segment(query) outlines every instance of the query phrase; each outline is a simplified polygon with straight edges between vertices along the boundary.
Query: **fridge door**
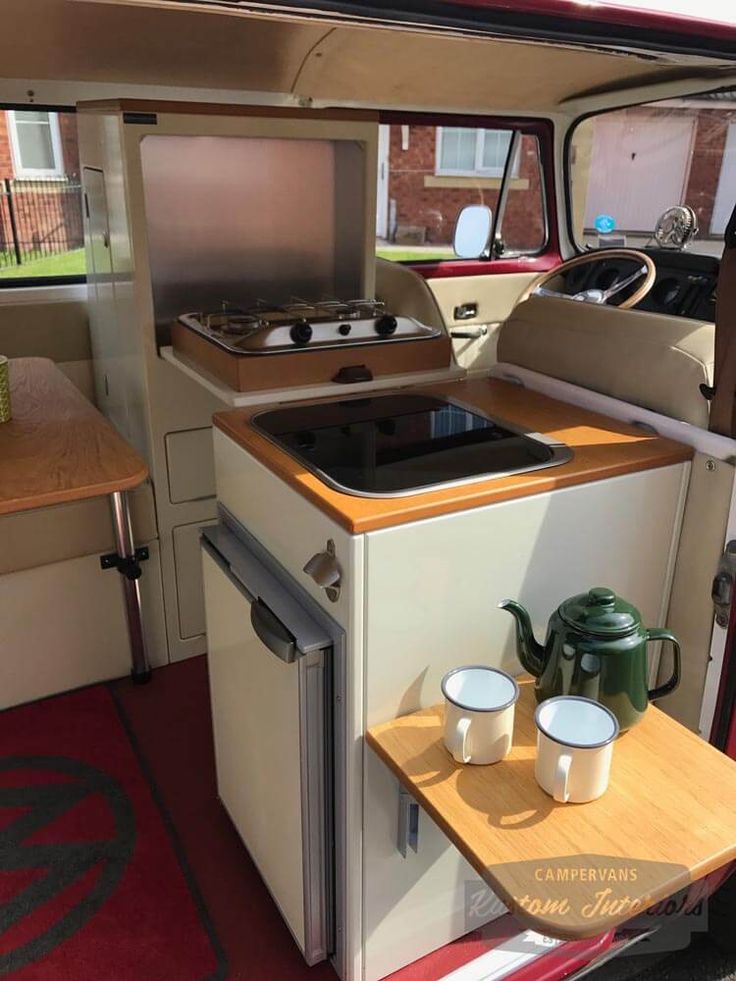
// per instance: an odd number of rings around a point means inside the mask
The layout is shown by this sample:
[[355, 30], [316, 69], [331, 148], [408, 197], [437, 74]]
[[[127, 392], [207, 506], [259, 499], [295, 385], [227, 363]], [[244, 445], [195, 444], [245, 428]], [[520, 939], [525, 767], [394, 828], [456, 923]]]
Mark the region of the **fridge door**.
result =
[[203, 567], [208, 636], [208, 653], [218, 793], [309, 965], [327, 957], [331, 949], [331, 838], [329, 733], [330, 637], [225, 527], [204, 530]]

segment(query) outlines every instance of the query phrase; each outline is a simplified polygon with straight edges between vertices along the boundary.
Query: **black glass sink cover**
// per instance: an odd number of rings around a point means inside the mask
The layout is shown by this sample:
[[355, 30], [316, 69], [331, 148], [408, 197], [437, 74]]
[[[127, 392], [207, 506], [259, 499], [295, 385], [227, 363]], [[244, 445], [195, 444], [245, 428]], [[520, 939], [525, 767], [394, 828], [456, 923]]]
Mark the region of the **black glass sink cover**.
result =
[[383, 395], [280, 408], [255, 415], [252, 425], [328, 484], [341, 491], [360, 496], [400, 496], [453, 484], [551, 467], [567, 462], [573, 456], [570, 448], [539, 434], [529, 434], [448, 399], [412, 393]]

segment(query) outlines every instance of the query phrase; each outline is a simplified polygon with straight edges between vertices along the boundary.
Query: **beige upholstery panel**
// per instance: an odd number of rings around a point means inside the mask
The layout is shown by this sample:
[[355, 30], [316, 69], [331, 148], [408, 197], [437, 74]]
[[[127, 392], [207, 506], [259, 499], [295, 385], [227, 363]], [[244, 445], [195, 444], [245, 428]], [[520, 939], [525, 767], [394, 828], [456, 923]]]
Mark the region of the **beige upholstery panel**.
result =
[[[677, 690], [660, 701], [657, 706], [693, 730], [697, 731], [709, 657], [713, 620], [711, 585], [723, 549], [735, 470], [730, 464], [697, 453], [693, 458], [691, 474], [674, 574], [667, 625], [679, 639], [682, 647], [682, 680]], [[671, 662], [666, 644], [659, 670], [659, 682], [669, 677]]]
[[46, 357], [58, 362], [90, 361], [92, 357], [87, 309], [85, 301], [1, 303], [0, 308], [0, 350], [6, 357]]
[[4, 296], [0, 307], [0, 353], [8, 357], [50, 357], [90, 401], [95, 402], [90, 335], [86, 303], [82, 301], [8, 302]]
[[[482, 325], [488, 327], [488, 333], [480, 338], [462, 339], [453, 339], [453, 348], [458, 364], [469, 370], [487, 369], [497, 362], [497, 341], [501, 323], [510, 315], [521, 293], [535, 277], [535, 273], [510, 273], [512, 274], [436, 278], [427, 281], [436, 299], [445, 322], [449, 329]], [[478, 309], [477, 316], [466, 320], [458, 320], [454, 315], [454, 309], [466, 303], [475, 303]]]
[[619, 399], [704, 428], [708, 427], [708, 404], [699, 391], [699, 384], [712, 384], [715, 325], [682, 318], [535, 296], [517, 306], [501, 329], [498, 342], [498, 361], [515, 364]]
[[[112, 551], [114, 539], [109, 498], [102, 497], [0, 517], [0, 575], [79, 557]], [[158, 537], [152, 486], [148, 482], [130, 493], [133, 530], [136, 544], [149, 543]]]
[[394, 313], [412, 317], [426, 325], [444, 329], [445, 326], [442, 315], [433, 294], [424, 278], [410, 268], [399, 263], [376, 258], [376, 298], [384, 302], [387, 309]]
[[[2, 598], [2, 631], [0, 635], [0, 709], [112, 678], [126, 676], [130, 670], [130, 656], [123, 593], [119, 575], [113, 571], [101, 571], [97, 555], [88, 555], [1, 576], [0, 587]], [[150, 661], [154, 667], [167, 663], [167, 652], [158, 546], [154, 541], [150, 546], [151, 556], [140, 581], [144, 624]]]
[[96, 405], [95, 385], [94, 378], [93, 363], [90, 359], [83, 361], [70, 361], [57, 363], [57, 366], [90, 402]]

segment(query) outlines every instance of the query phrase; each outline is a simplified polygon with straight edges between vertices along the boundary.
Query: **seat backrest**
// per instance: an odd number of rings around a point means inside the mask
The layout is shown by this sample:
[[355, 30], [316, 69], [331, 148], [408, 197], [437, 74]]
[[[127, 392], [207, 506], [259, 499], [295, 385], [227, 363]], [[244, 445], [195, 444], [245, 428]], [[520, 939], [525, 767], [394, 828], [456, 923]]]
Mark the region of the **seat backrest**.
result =
[[498, 360], [530, 369], [703, 428], [708, 428], [708, 403], [699, 387], [712, 385], [715, 329], [714, 324], [650, 313], [539, 296], [533, 296], [516, 307], [501, 329], [498, 342]]
[[423, 277], [410, 268], [399, 263], [376, 258], [376, 298], [384, 302], [387, 310], [393, 313], [409, 316], [428, 326], [445, 329], [445, 325], [441, 312], [433, 294]]

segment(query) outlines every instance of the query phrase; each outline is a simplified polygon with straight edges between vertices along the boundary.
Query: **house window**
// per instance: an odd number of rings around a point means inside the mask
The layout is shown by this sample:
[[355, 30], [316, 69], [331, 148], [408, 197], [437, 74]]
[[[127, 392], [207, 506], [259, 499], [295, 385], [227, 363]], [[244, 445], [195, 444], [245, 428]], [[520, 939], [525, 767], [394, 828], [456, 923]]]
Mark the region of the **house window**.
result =
[[477, 175], [502, 178], [511, 140], [511, 131], [470, 128], [437, 127], [437, 136], [436, 173], [440, 175], [453, 176], [470, 176]]
[[8, 120], [15, 175], [21, 178], [46, 178], [63, 176], [64, 169], [58, 118], [58, 114], [45, 111], [25, 110], [8, 111]]

